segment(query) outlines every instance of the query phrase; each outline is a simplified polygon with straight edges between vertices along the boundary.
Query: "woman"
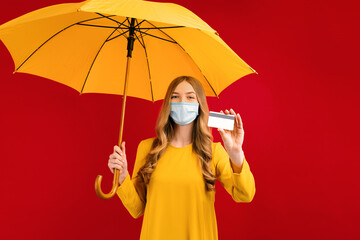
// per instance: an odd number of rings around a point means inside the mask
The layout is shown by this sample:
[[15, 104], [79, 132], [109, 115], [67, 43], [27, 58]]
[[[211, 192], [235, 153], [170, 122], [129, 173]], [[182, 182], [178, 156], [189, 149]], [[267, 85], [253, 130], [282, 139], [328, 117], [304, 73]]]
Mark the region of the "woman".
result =
[[252, 201], [255, 191], [254, 179], [241, 147], [244, 140], [244, 132], [240, 116], [232, 110], [225, 110], [225, 114], [235, 115], [235, 122], [234, 131], [218, 129], [223, 141], [225, 150], [220, 143], [213, 143], [211, 134], [207, 124], [209, 112], [204, 90], [200, 82], [194, 78], [186, 76], [182, 76], [173, 80], [169, 86], [157, 121], [156, 128], [157, 137], [141, 141], [138, 147], [132, 178], [128, 175], [125, 143], [121, 143], [121, 148], [114, 146], [114, 152], [109, 156], [108, 166], [113, 174], [114, 168], [120, 169], [119, 184], [117, 194], [126, 208], [133, 217], [137, 218], [144, 214], [143, 222], [140, 239], [161, 240], [177, 239], [182, 240], [191, 239], [198, 240], [202, 239], [207, 240], [218, 239], [216, 217], [214, 208], [215, 194], [215, 182], [217, 178], [236, 202], [248, 202]]

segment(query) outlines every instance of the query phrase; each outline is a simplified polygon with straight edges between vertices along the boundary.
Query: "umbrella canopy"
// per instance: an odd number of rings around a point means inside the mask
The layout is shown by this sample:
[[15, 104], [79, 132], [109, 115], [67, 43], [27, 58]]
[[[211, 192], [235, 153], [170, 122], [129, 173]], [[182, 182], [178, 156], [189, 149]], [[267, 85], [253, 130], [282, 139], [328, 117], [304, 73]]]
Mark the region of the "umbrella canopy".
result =
[[[96, 93], [119, 94], [124, 96], [122, 107], [119, 141], [121, 146], [126, 100], [126, 96], [130, 96], [155, 101], [163, 98], [170, 82], [176, 77], [183, 75], [190, 75], [198, 78], [204, 87], [207, 96], [217, 96], [224, 89], [238, 79], [255, 71], [233, 52], [212, 28], [190, 11], [176, 4], [151, 2], [139, 0], [90, 0], [78, 3], [59, 4], [34, 11], [8, 22], [0, 26], [0, 38], [8, 49], [15, 63], [15, 72], [22, 72], [41, 76], [59, 82], [75, 89], [80, 93]], [[115, 195], [118, 185], [119, 172], [116, 168], [114, 172], [113, 188], [109, 194], [104, 194], [101, 190], [101, 175], [96, 176], [95, 189], [98, 196], [103, 199], [108, 199]], [[130, 74], [130, 58], [132, 66]]]
[[130, 18], [136, 18], [135, 25], [135, 40], [127, 93], [130, 96], [155, 101], [163, 98], [170, 81], [180, 75], [192, 75], [202, 82], [207, 96], [216, 96], [231, 83], [240, 78], [255, 71], [248, 65], [235, 53], [227, 45], [211, 27], [190, 11], [176, 4], [151, 2], [139, 0], [90, 0], [85, 2], [61, 4], [40, 9], [24, 15], [0, 26], [0, 38], [10, 52], [15, 64], [15, 72], [22, 72], [41, 76], [61, 83], [71, 87], [82, 93], [96, 93], [123, 94], [126, 57], [127, 38], [129, 33]]

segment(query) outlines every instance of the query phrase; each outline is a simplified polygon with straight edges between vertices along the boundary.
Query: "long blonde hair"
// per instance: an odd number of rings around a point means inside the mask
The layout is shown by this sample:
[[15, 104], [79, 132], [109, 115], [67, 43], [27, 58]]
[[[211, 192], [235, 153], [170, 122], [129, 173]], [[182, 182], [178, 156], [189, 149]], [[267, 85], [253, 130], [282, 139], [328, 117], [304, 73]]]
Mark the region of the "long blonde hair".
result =
[[206, 191], [214, 191], [216, 178], [211, 170], [212, 150], [211, 141], [212, 143], [213, 138], [207, 123], [209, 112], [204, 89], [200, 82], [195, 78], [188, 76], [181, 76], [174, 79], [170, 84], [167, 90], [164, 101], [157, 120], [156, 127], [156, 132], [157, 136], [154, 140], [150, 151], [146, 158], [145, 164], [139, 169], [138, 174], [144, 183], [148, 185], [152, 173], [155, 169], [158, 161], [165, 151], [174, 135], [174, 130], [175, 124], [170, 115], [170, 105], [171, 95], [180, 82], [187, 81], [194, 88], [199, 104], [199, 115], [194, 121], [192, 136], [193, 151], [197, 154], [202, 170], [203, 177], [205, 184]]

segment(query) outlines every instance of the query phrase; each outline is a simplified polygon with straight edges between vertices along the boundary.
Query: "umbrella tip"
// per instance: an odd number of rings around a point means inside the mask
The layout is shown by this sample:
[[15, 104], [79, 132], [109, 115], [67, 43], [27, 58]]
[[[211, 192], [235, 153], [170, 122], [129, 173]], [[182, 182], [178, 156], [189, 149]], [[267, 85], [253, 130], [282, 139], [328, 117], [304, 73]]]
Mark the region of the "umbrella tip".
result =
[[249, 66], [249, 67], [253, 72], [254, 73], [258, 74], [258, 72]]

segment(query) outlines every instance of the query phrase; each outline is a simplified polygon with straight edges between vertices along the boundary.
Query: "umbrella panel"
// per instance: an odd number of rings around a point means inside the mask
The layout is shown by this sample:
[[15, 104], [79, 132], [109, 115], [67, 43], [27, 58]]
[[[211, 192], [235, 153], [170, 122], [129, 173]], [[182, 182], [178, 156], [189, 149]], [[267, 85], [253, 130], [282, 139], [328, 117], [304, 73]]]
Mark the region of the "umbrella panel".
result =
[[[127, 24], [126, 18], [116, 17], [113, 21], [106, 18], [96, 19], [96, 13], [91, 16], [87, 14], [87, 18], [95, 20], [86, 21], [84, 16], [78, 21], [82, 25], [75, 25], [71, 23], [63, 24], [54, 31], [43, 35], [38, 43], [41, 47], [32, 47], [34, 54], [25, 53], [32, 56], [20, 67], [19, 71], [37, 75], [56, 81], [71, 87], [82, 93], [99, 93], [122, 94], [124, 84], [127, 38], [127, 31], [116, 22]], [[193, 62], [189, 55], [179, 46], [163, 30], [151, 29], [155, 25], [144, 22], [140, 25], [143, 33], [136, 32], [137, 40], [134, 47], [132, 65], [129, 81], [128, 95], [154, 101], [164, 98], [169, 81], [180, 75], [191, 75], [197, 77], [206, 86], [206, 81], [199, 69]], [[206, 94], [210, 95], [213, 92], [209, 88]], [[162, 28], [170, 25], [161, 24]], [[44, 27], [43, 21], [39, 27]], [[42, 45], [41, 41], [46, 43]]]
[[[34, 21], [27, 21], [12, 27], [11, 31], [5, 31], [7, 28], [0, 29], [0, 36], [11, 53], [18, 71], [42, 76], [67, 85], [82, 93], [99, 93], [122, 94], [125, 69], [127, 40], [129, 20], [125, 17], [105, 15], [97, 13], [73, 12]], [[207, 96], [216, 96], [236, 79], [254, 71], [243, 61], [214, 33], [202, 30], [137, 19], [136, 24], [136, 38], [130, 77], [128, 95], [155, 101], [163, 98], [169, 82], [179, 75], [191, 75], [197, 78], [202, 82]]]

